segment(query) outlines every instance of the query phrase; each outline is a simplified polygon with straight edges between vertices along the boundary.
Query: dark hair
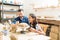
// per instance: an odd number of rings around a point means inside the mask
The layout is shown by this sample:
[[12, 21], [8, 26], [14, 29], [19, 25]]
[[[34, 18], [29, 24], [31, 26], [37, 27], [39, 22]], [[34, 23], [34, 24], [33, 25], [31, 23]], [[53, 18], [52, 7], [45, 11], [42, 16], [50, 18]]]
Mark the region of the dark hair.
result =
[[19, 9], [16, 11], [20, 12], [23, 10]]
[[[32, 27], [36, 29], [37, 20], [35, 15], [33, 14], [29, 14], [29, 16], [32, 16], [30, 17], [35, 18], [32, 25], [34, 26]], [[30, 24], [31, 24], [31, 23], [30, 22]]]

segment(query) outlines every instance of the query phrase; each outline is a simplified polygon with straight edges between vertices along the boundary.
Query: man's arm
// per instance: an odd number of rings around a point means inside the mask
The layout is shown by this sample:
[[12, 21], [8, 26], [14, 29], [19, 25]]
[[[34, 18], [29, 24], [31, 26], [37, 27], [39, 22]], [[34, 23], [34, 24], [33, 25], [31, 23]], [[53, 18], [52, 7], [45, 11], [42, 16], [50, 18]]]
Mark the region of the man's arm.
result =
[[14, 18], [12, 21], [13, 24], [16, 24], [17, 18]]

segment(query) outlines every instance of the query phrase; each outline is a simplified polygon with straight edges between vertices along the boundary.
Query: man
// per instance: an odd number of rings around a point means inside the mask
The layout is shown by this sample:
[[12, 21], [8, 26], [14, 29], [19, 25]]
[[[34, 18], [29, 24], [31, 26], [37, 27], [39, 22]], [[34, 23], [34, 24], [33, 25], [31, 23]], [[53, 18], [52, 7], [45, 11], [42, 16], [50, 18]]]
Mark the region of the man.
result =
[[22, 11], [21, 10], [20, 8], [18, 11], [18, 17], [14, 19], [15, 22], [13, 23], [16, 23], [16, 21], [19, 21], [19, 23], [25, 23], [29, 24], [28, 18], [25, 16], [24, 15]]

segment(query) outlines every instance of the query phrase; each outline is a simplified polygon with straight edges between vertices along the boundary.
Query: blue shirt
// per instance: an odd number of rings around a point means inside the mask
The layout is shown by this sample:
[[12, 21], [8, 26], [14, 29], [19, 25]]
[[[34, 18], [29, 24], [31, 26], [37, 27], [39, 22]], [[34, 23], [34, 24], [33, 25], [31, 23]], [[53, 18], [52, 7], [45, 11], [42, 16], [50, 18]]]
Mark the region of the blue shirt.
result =
[[16, 21], [19, 21], [19, 23], [25, 23], [29, 24], [29, 21], [27, 17], [25, 16], [24, 15], [22, 19], [19, 17], [15, 18], [13, 22], [15, 25]]

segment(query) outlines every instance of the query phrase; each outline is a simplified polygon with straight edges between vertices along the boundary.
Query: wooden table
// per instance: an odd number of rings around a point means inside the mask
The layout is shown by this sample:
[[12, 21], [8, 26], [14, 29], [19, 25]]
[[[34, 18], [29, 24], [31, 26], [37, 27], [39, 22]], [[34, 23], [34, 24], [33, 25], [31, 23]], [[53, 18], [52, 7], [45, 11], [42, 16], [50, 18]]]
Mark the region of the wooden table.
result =
[[48, 25], [48, 27], [46, 31], [46, 35], [51, 37], [51, 40], [60, 40], [60, 20], [56, 20], [52, 19], [54, 20], [42, 19], [38, 19], [38, 22], [41, 24]]
[[[27, 33], [27, 34], [15, 34], [13, 33], [11, 34], [12, 38], [15, 38], [16, 37], [16, 40], [49, 40], [51, 38], [43, 35], [38, 35], [33, 33]], [[9, 36], [3, 36], [3, 40], [11, 40]], [[14, 36], [12, 36], [13, 34]], [[13, 40], [13, 39], [12, 39]], [[15, 40], [15, 39], [14, 39]]]

